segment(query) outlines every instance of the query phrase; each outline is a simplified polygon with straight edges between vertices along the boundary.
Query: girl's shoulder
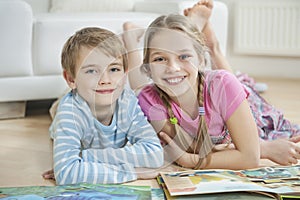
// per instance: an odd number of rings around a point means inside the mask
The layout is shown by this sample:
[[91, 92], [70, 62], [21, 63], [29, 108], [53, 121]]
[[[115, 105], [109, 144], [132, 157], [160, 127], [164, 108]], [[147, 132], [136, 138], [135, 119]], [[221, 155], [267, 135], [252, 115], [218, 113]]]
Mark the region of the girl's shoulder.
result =
[[146, 99], [150, 100], [157, 101], [160, 99], [159, 95], [154, 85], [152, 84], [145, 86], [140, 92], [138, 96], [138, 99]]
[[206, 71], [205, 72], [205, 78], [206, 82], [213, 81], [224, 81], [229, 80], [229, 81], [233, 79], [236, 79], [235, 75], [230, 72], [226, 70], [208, 70]]
[[211, 70], [205, 72], [205, 85], [209, 88], [213, 87], [215, 88], [219, 88], [236, 87], [241, 87], [241, 83], [240, 82], [234, 74], [226, 70]]

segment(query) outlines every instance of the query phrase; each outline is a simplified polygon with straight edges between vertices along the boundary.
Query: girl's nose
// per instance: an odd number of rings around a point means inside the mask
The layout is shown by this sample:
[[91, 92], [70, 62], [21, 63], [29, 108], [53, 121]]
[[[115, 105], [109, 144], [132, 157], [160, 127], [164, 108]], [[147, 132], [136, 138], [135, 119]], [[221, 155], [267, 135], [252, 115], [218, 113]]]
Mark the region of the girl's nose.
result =
[[168, 64], [167, 71], [170, 72], [180, 71], [181, 69], [180, 63], [179, 63], [175, 60], [169, 60]]

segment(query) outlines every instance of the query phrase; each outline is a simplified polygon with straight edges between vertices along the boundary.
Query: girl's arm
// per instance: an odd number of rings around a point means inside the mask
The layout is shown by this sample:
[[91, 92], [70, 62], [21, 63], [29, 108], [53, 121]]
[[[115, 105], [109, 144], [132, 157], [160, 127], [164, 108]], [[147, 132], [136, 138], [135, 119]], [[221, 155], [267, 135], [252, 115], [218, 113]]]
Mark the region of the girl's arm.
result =
[[[247, 100], [244, 100], [238, 107], [228, 120], [226, 121], [226, 125], [231, 135], [232, 141], [236, 148], [230, 148], [215, 152], [211, 153], [210, 163], [205, 162], [208, 161], [205, 159], [199, 168], [213, 168], [236, 169], [240, 169], [253, 168], [258, 167], [260, 155], [259, 142], [257, 130], [256, 125], [250, 110]], [[171, 151], [171, 156], [178, 159], [175, 160], [178, 164], [184, 167], [191, 168], [195, 167], [199, 158], [198, 154], [188, 153], [182, 150], [168, 135], [164, 133], [160, 133], [161, 138], [166, 141], [169, 145], [165, 146], [165, 150], [167, 149], [170, 154]], [[164, 131], [169, 128], [164, 127]]]
[[267, 140], [260, 140], [261, 154], [261, 158], [268, 159], [278, 164], [283, 165], [287, 165], [296, 164], [298, 163], [298, 159], [300, 159], [300, 148], [299, 144], [297, 144], [300, 140], [300, 136], [297, 136], [289, 139], [285, 139]]

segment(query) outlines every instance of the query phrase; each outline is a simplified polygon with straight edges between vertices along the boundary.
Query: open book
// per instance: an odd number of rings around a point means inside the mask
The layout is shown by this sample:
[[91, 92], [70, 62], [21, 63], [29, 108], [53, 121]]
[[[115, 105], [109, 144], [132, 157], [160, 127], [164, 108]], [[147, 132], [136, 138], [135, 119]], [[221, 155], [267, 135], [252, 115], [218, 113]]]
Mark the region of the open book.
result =
[[177, 199], [173, 197], [182, 197], [187, 198], [196, 195], [237, 192], [253, 192], [272, 196], [279, 199], [281, 195], [294, 195], [293, 199], [300, 194], [300, 165], [284, 167], [280, 166], [266, 167], [248, 170], [241, 170], [237, 171], [229, 170], [196, 170], [173, 172], [161, 172], [161, 176], [158, 180], [159, 184], [162, 185], [168, 199]]

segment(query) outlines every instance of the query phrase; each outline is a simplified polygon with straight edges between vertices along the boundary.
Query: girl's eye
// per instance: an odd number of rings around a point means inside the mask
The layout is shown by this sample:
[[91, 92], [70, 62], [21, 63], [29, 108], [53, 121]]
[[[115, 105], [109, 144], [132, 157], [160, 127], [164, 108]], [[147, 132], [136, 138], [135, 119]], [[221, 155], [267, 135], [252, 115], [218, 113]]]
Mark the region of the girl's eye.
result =
[[153, 62], [162, 62], [166, 60], [162, 57], [157, 57], [153, 59]]
[[182, 54], [184, 55], [180, 55], [179, 58], [181, 60], [185, 60], [189, 58], [190, 56], [186, 54]]
[[116, 72], [121, 71], [121, 69], [117, 67], [113, 67], [109, 70], [112, 72]]

